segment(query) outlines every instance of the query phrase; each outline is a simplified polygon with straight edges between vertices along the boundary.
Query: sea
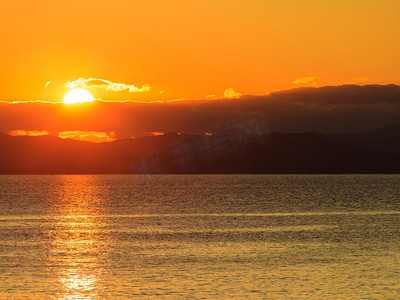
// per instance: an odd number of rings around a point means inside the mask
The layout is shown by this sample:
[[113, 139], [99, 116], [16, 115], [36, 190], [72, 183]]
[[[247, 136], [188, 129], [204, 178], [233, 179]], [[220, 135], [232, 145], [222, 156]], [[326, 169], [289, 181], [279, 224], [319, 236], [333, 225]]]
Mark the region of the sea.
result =
[[0, 175], [0, 299], [347, 299], [400, 299], [400, 175], [140, 175]]

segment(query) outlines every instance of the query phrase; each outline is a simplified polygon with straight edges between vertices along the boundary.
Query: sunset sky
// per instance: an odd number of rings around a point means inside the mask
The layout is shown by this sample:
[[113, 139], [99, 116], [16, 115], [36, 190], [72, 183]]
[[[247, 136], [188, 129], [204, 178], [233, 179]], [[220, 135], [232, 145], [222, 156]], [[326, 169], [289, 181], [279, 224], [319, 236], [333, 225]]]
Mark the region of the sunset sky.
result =
[[2, 40], [0, 50], [0, 101], [25, 101], [36, 100], [62, 102], [64, 96], [71, 88], [84, 87], [98, 100], [137, 100], [144, 101], [222, 97], [244, 95], [263, 95], [269, 92], [303, 86], [320, 86], [345, 84], [400, 83], [400, 61], [397, 53], [400, 48], [400, 0], [328, 0], [324, 1], [316, 0], [206, 0], [196, 1], [180, 0], [156, 1], [116, 0], [112, 1], [52, 0], [2, 0], [0, 4], [0, 35]]
[[400, 246], [400, 180], [400, 0], [0, 0], [0, 299], [266, 299], [324, 299], [334, 295], [338, 299], [400, 299], [399, 268]]

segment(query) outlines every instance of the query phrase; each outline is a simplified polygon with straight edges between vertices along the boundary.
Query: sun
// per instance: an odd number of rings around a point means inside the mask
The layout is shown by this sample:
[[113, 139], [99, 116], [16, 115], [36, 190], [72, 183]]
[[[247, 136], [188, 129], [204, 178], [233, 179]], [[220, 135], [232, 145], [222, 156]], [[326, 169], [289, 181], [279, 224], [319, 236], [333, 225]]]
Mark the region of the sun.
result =
[[88, 91], [83, 89], [77, 88], [78, 89], [73, 89], [66, 94], [64, 98], [64, 103], [67, 104], [72, 104], [88, 102], [92, 102], [94, 99], [92, 95]]

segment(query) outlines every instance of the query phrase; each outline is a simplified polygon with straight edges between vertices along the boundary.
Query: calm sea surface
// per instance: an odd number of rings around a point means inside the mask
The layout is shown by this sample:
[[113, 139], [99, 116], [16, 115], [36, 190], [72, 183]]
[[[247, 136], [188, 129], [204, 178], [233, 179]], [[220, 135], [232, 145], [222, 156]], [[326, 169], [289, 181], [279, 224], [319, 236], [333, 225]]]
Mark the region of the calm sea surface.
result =
[[127, 299], [132, 298], [209, 299], [228, 298], [251, 299], [400, 299], [400, 175], [181, 175], [160, 176], [112, 175], [81, 175], [33, 176], [0, 176], [0, 299]]

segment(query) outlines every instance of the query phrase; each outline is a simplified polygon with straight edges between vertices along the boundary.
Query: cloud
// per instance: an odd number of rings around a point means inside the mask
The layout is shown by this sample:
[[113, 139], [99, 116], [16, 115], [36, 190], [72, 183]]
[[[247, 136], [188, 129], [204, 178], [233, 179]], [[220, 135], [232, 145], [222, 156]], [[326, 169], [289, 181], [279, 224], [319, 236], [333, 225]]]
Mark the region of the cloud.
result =
[[110, 142], [115, 140], [115, 132], [110, 132], [88, 131], [63, 131], [58, 133], [58, 137], [65, 139], [73, 139], [82, 141], [97, 142]]
[[41, 136], [50, 134], [46, 131], [38, 130], [27, 130], [29, 131], [23, 130], [12, 130], [8, 132], [9, 135], [14, 136]]
[[76, 80], [66, 83], [66, 87], [71, 88], [104, 88], [104, 89], [118, 92], [121, 91], [128, 91], [132, 93], [150, 92], [151, 88], [149, 85], [142, 85], [141, 87], [137, 87], [133, 85], [121, 83], [115, 83], [111, 81], [103, 79], [90, 78], [88, 79], [80, 78]]
[[146, 103], [127, 101], [116, 102], [98, 101], [89, 105], [78, 105], [73, 108], [60, 102], [55, 103], [35, 102], [11, 103], [0, 102], [0, 132], [9, 132], [16, 129], [22, 129], [26, 131], [47, 131], [52, 136], [64, 131], [115, 132], [115, 138], [124, 138], [145, 136], [144, 132], [178, 132], [196, 134], [212, 133], [216, 129], [256, 114], [261, 116], [268, 130], [279, 132], [294, 132], [317, 131], [325, 133], [343, 133], [365, 131], [400, 122], [400, 85], [343, 85], [343, 86], [315, 87], [304, 87], [257, 96], [245, 95], [234, 101], [224, 98], [167, 102], [158, 102]]
[[154, 131], [152, 132], [145, 132], [143, 133], [147, 135], [160, 136], [165, 135], [165, 134], [164, 132], [160, 132]]
[[226, 90], [225, 88], [224, 94], [224, 98], [233, 99], [238, 98], [243, 95], [242, 94], [238, 92], [237, 92], [232, 88], [227, 88]]
[[296, 79], [291, 83], [296, 84], [310, 84], [315, 85], [318, 83], [316, 82], [317, 76], [308, 76], [306, 77], [301, 77]]

